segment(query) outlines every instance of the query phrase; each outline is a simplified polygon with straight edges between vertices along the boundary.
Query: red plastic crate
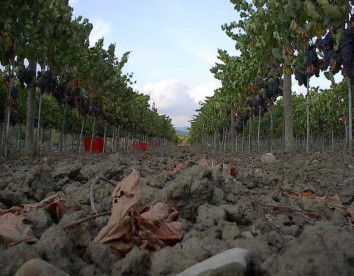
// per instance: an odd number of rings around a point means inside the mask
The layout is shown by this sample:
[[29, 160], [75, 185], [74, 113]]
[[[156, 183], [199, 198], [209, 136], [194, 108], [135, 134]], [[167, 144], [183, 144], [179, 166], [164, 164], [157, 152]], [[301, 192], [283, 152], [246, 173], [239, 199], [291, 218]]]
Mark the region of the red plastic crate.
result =
[[139, 149], [139, 142], [138, 141], [134, 141], [133, 146], [133, 151], [138, 151]]
[[141, 142], [140, 145], [140, 150], [144, 152], [145, 151], [147, 151], [147, 143], [145, 142]]
[[[92, 153], [103, 153], [103, 138], [94, 138], [93, 141], [92, 149]], [[89, 153], [90, 152], [90, 148], [91, 138], [85, 138], [85, 152]]]

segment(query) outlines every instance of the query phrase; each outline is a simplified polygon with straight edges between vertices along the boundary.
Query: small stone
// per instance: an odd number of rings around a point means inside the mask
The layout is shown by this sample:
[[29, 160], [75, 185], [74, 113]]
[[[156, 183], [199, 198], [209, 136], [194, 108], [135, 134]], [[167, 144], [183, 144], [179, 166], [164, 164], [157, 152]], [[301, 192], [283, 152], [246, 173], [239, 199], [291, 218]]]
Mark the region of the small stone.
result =
[[227, 225], [222, 228], [222, 239], [226, 241], [233, 240], [239, 237], [240, 237], [241, 232], [240, 231], [236, 224], [230, 224], [232, 225]]
[[275, 156], [271, 153], [267, 153], [261, 156], [261, 162], [264, 164], [272, 164], [276, 162], [276, 160]]
[[37, 209], [26, 214], [25, 218], [27, 223], [28, 221], [32, 226], [33, 231], [36, 237], [39, 238], [44, 231], [50, 227], [53, 223], [53, 221], [49, 214], [44, 210], [42, 209]]
[[69, 276], [68, 274], [52, 265], [38, 258], [27, 261], [25, 264], [24, 263], [21, 267], [17, 272], [15, 276], [48, 276], [46, 275], [55, 276]]
[[277, 248], [278, 249], [282, 247], [283, 243], [283, 241], [282, 236], [278, 233], [274, 231], [272, 231], [267, 234], [267, 241], [270, 246], [273, 246]]
[[348, 164], [348, 168], [352, 170], [354, 169], [354, 166], [350, 164], [349, 166]]
[[95, 276], [95, 270], [96, 270], [94, 265], [89, 265], [84, 267], [80, 270], [79, 275], [82, 276]]
[[137, 275], [146, 276], [150, 275], [151, 263], [151, 258], [149, 252], [144, 250], [140, 250], [138, 247], [134, 247], [126, 257], [115, 264], [112, 269], [112, 276], [132, 276]]
[[39, 241], [36, 246], [41, 256], [45, 257], [46, 260], [51, 263], [67, 272], [69, 272], [72, 266], [70, 260], [72, 256], [74, 248], [73, 244], [66, 235], [63, 229], [57, 225], [53, 225], [45, 231], [42, 235]]
[[66, 185], [69, 181], [69, 177], [65, 176], [65, 177], [61, 179], [56, 183], [57, 187], [61, 188]]
[[235, 222], [240, 222], [242, 219], [242, 215], [237, 207], [237, 206], [232, 205], [228, 204], [224, 204], [226, 205], [221, 205], [221, 207], [225, 210], [226, 214], [226, 218], [228, 221]]
[[299, 235], [300, 231], [300, 227], [297, 225], [293, 225], [289, 226], [284, 226], [281, 228], [281, 232], [284, 234], [297, 237]]
[[211, 203], [215, 205], [218, 205], [222, 204], [223, 201], [225, 197], [225, 195], [224, 191], [217, 187], [215, 187], [214, 190], [212, 199]]
[[[204, 260], [210, 256], [206, 250], [200, 247], [196, 248], [184, 248], [177, 245], [173, 247], [166, 247], [154, 253], [152, 256], [151, 274], [146, 274], [151, 276], [170, 275], [175, 275], [180, 272], [197, 263]], [[133, 275], [139, 275], [138, 273]]]
[[250, 232], [252, 231], [245, 231], [241, 233], [241, 237], [247, 239], [253, 239], [254, 237], [252, 233]]
[[202, 225], [206, 227], [210, 227], [217, 224], [219, 221], [227, 219], [226, 218], [226, 214], [225, 210], [221, 207], [215, 206], [209, 204], [206, 204], [199, 206], [198, 211], [197, 220], [196, 218], [197, 223]]
[[88, 261], [93, 263], [105, 272], [109, 272], [111, 271], [111, 267], [120, 259], [117, 255], [115, 255], [109, 246], [101, 243], [91, 242], [84, 255], [84, 258]]
[[237, 201], [237, 199], [235, 195], [231, 194], [227, 194], [226, 197], [226, 201], [230, 202], [231, 203], [236, 203]]
[[314, 165], [318, 165], [319, 163], [319, 161], [317, 160], [313, 160], [311, 163]]
[[16, 245], [6, 250], [1, 254], [0, 263], [0, 274], [3, 276], [11, 276], [15, 275], [16, 271], [26, 262], [34, 258], [38, 258], [39, 256], [37, 250], [36, 252], [36, 248], [25, 243], [21, 243], [21, 244]]
[[181, 273], [176, 276], [189, 276], [224, 275], [245, 275], [246, 273], [248, 264], [250, 260], [250, 252], [247, 250], [239, 248], [235, 248], [223, 252], [210, 258], [187, 269]]
[[263, 174], [262, 170], [259, 168], [258, 168], [254, 170], [254, 177], [257, 178], [261, 178]]
[[51, 168], [47, 165], [45, 164], [39, 167], [34, 167], [31, 171], [28, 179], [28, 183], [31, 189], [31, 193], [33, 198], [37, 201], [39, 201], [43, 200], [48, 193], [52, 192], [57, 190], [57, 188], [53, 181], [51, 173]]

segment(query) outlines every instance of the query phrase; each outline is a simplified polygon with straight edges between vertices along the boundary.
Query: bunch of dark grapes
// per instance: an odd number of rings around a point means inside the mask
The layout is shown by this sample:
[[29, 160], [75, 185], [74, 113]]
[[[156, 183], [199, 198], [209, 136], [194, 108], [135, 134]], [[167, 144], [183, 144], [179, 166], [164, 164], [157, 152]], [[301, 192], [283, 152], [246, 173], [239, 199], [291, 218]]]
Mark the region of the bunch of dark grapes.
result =
[[314, 45], [310, 45], [308, 49], [305, 51], [306, 63], [307, 69], [307, 73], [311, 75], [316, 75], [316, 77], [319, 77], [320, 70], [319, 65], [320, 65], [318, 56], [316, 51], [316, 47]]
[[307, 89], [308, 84], [307, 79], [307, 74], [303, 72], [296, 72], [295, 75], [295, 79], [299, 82], [297, 83], [301, 86], [304, 85]]
[[240, 119], [236, 124], [235, 128], [238, 133], [242, 132], [246, 123], [247, 123], [251, 115], [259, 116], [259, 111], [261, 111], [261, 118], [268, 112], [268, 106], [269, 102], [275, 101], [277, 97], [283, 95], [282, 87], [282, 82], [280, 78], [272, 78], [274, 79], [263, 80], [255, 85], [261, 90], [263, 90], [263, 93], [254, 96], [246, 101], [246, 106], [250, 108], [250, 112], [243, 114]]
[[93, 116], [98, 117], [100, 113], [100, 105], [96, 102], [95, 101], [91, 107], [90, 105], [90, 108], [89, 113]]
[[342, 71], [344, 76], [346, 77], [353, 78], [354, 60], [354, 29], [346, 29], [343, 37], [340, 42], [339, 49], [341, 53], [343, 69]]
[[63, 105], [61, 104], [66, 101], [67, 97], [67, 88], [68, 86], [66, 82], [62, 77], [59, 81], [57, 86], [55, 90], [50, 91], [52, 95], [57, 101], [59, 105]]
[[326, 70], [330, 64], [332, 58], [334, 53], [334, 41], [331, 32], [328, 32], [324, 38], [319, 41], [318, 45], [317, 45], [319, 50], [321, 50], [324, 56], [324, 63], [322, 68], [320, 69], [325, 70]]
[[23, 67], [19, 69], [18, 72], [17, 77], [18, 75], [18, 79], [22, 87], [29, 86], [32, 80], [32, 76], [31, 72], [27, 68]]
[[38, 82], [38, 83], [41, 93], [48, 92], [50, 92], [56, 89], [57, 85], [57, 80], [55, 76], [54, 78], [51, 71], [47, 71], [45, 72], [38, 72], [38, 78], [37, 76]]
[[19, 93], [18, 88], [17, 86], [13, 86], [11, 92], [11, 98], [15, 100], [18, 99]]
[[340, 50], [336, 50], [333, 55], [331, 60], [330, 67], [331, 72], [335, 74], [339, 72], [341, 70], [342, 62], [343, 64], [342, 54]]

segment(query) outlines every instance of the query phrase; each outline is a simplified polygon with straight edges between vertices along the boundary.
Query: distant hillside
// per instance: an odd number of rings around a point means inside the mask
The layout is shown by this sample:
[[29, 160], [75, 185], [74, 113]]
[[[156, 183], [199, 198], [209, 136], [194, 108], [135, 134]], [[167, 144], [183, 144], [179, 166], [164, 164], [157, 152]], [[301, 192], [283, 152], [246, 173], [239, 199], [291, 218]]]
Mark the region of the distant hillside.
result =
[[187, 136], [189, 135], [189, 132], [188, 127], [175, 127], [175, 129], [177, 133], [177, 134]]

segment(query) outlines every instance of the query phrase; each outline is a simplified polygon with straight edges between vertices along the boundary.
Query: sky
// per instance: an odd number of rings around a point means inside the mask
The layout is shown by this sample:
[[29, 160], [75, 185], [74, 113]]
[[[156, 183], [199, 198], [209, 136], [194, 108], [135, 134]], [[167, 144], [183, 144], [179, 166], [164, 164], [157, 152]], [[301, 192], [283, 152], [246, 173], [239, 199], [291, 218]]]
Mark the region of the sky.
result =
[[[172, 123], [177, 127], [189, 127], [192, 116], [199, 107], [199, 103], [205, 100], [205, 97], [213, 95], [215, 89], [219, 88], [221, 84], [213, 76], [210, 70], [217, 60], [217, 49], [225, 49], [231, 54], [236, 54], [234, 43], [221, 29], [221, 25], [238, 20], [238, 16], [229, 0], [89, 0], [71, 0], [70, 4], [74, 9], [74, 15], [88, 18], [94, 27], [90, 37], [91, 45], [104, 36], [106, 48], [111, 42], [116, 44], [116, 54], [120, 56], [127, 51], [132, 51], [124, 72], [134, 73], [133, 79], [137, 82], [134, 88], [145, 94], [149, 94], [160, 114], [168, 114], [172, 119]], [[329, 89], [330, 83], [323, 76], [311, 81], [311, 85]], [[305, 88], [299, 86], [293, 81], [293, 90], [299, 93], [306, 93]]]

